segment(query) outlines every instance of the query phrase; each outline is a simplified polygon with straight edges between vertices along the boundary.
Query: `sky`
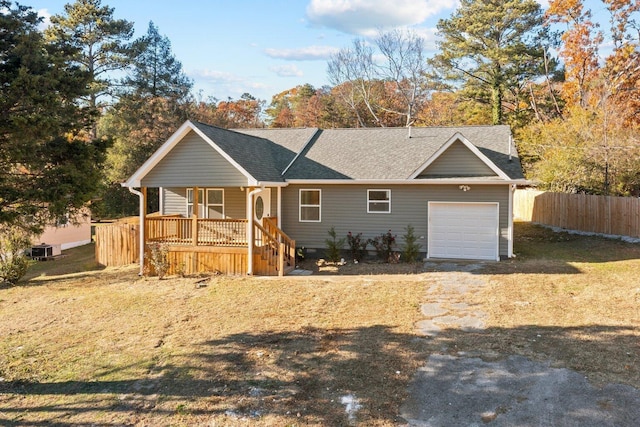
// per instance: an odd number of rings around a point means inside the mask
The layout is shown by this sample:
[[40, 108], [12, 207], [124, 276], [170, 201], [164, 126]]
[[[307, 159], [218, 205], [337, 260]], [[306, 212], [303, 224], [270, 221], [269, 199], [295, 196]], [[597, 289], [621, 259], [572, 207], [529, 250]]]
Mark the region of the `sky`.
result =
[[[269, 102], [274, 95], [307, 82], [317, 88], [328, 84], [326, 69], [329, 56], [342, 48], [349, 47], [356, 37], [373, 37], [380, 29], [409, 28], [424, 37], [427, 53], [435, 52], [436, 25], [439, 19], [449, 17], [456, 9], [459, 0], [170, 0], [102, 0], [102, 4], [114, 8], [114, 17], [135, 22], [135, 38], [145, 34], [151, 20], [171, 42], [174, 55], [182, 63], [184, 71], [194, 82], [194, 89], [205, 99], [213, 97], [219, 100], [238, 99], [244, 92]], [[21, 0], [20, 3], [32, 7], [46, 19], [52, 15], [64, 13], [64, 5], [72, 0]], [[538, 0], [544, 8], [549, 5], [547, 0]]]

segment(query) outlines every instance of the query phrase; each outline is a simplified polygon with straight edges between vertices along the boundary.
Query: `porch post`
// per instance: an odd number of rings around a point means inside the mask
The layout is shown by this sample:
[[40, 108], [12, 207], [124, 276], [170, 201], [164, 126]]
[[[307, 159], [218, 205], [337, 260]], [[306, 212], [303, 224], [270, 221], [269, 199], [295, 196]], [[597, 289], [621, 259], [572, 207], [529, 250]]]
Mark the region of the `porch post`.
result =
[[193, 188], [193, 199], [192, 222], [192, 242], [193, 246], [197, 246], [198, 240], [198, 223], [197, 223], [199, 208], [199, 190], [197, 186]]
[[255, 189], [254, 187], [247, 188], [246, 205], [247, 227], [247, 244], [248, 248], [247, 265], [247, 275], [253, 275], [253, 257], [254, 253], [253, 248], [254, 243], [253, 230], [253, 202], [252, 204], [253, 193]]

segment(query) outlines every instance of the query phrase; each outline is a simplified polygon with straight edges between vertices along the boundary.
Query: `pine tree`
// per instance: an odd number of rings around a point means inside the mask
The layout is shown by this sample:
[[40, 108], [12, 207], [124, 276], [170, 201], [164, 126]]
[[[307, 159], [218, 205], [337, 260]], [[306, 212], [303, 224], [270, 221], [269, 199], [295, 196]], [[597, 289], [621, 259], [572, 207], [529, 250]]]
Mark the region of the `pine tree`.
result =
[[[533, 0], [461, 0], [459, 9], [448, 19], [440, 20], [437, 26], [442, 40], [438, 42], [441, 51], [434, 59], [434, 63], [445, 75], [448, 80], [462, 82], [467, 95], [491, 106], [493, 124], [500, 124], [504, 123], [505, 93], [512, 92], [516, 97], [522, 95], [525, 83], [543, 74], [544, 46], [550, 42], [543, 24], [543, 14], [539, 3]], [[518, 108], [517, 97], [512, 104], [514, 110]]]
[[7, 226], [20, 226], [35, 232], [51, 221], [76, 212], [95, 195], [96, 185], [100, 180], [101, 166], [107, 141], [100, 140], [90, 141], [88, 134], [95, 116], [92, 108], [79, 106], [77, 100], [86, 95], [90, 75], [72, 63], [74, 49], [60, 40], [48, 44], [36, 27], [40, 22], [36, 12], [28, 7], [13, 5], [9, 0], [0, 0], [0, 65], [0, 224]]

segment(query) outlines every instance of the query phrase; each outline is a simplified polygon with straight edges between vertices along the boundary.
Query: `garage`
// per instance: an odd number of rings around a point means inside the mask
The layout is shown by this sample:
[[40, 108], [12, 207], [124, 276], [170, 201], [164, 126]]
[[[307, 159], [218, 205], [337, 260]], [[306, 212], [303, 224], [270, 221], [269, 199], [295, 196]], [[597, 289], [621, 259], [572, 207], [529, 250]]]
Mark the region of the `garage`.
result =
[[441, 258], [487, 260], [499, 260], [499, 203], [493, 203], [428, 202], [428, 258]]

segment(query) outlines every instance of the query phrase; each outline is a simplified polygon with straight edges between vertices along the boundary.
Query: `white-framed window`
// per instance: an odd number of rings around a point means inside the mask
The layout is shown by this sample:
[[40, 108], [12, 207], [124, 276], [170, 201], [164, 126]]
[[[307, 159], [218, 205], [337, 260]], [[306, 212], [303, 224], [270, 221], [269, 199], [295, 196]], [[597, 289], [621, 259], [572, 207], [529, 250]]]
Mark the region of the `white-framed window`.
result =
[[367, 213], [391, 213], [391, 190], [387, 189], [368, 189], [367, 192]]
[[[186, 198], [187, 206], [187, 218], [191, 218], [194, 212], [193, 206], [194, 202], [194, 195], [193, 188], [187, 188]], [[198, 189], [198, 218], [205, 218], [205, 208], [204, 210], [205, 202], [205, 193], [204, 189]]]
[[[206, 189], [198, 189], [198, 217], [200, 218], [225, 219], [224, 208], [224, 189], [212, 188], [208, 188]], [[187, 217], [191, 217], [193, 213], [193, 197], [194, 193], [192, 188], [187, 188], [186, 198], [187, 206]]]
[[216, 219], [225, 219], [224, 206], [224, 189], [217, 189], [213, 188], [211, 189], [206, 189], [206, 204], [207, 208], [206, 210], [207, 218]]
[[299, 222], [321, 222], [321, 190], [317, 189], [299, 189]]

